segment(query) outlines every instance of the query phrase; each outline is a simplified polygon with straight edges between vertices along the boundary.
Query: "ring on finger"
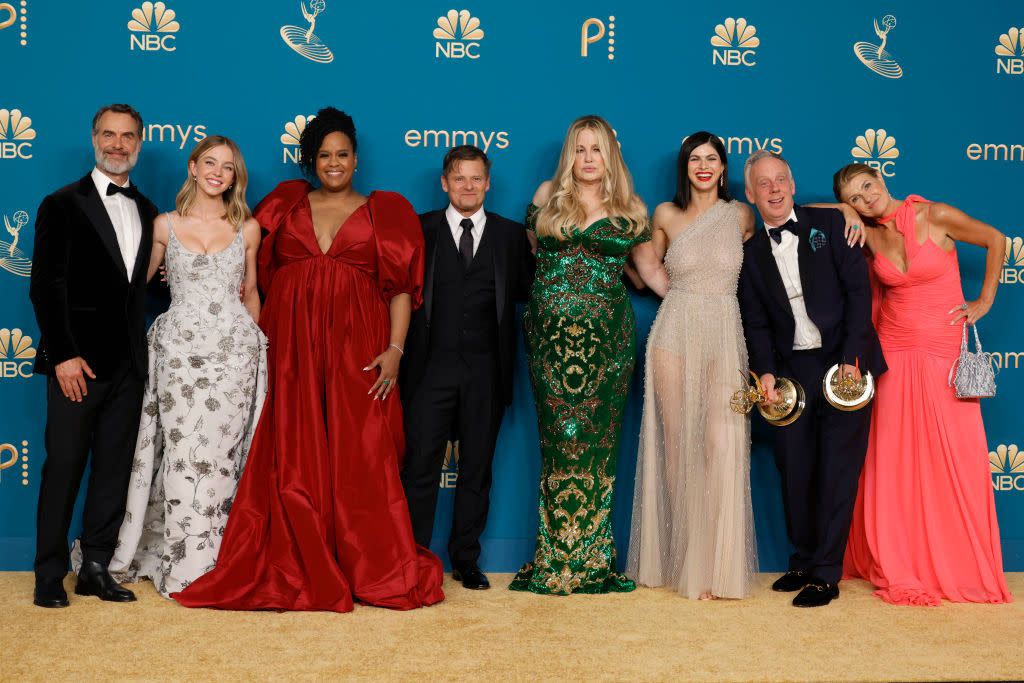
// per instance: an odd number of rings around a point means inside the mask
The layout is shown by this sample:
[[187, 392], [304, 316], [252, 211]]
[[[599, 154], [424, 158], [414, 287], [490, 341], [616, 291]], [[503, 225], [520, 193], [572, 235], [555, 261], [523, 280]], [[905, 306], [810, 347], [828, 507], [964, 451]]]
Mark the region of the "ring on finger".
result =
[[964, 310], [965, 312], [968, 308], [968, 304], [966, 303], [964, 303], [959, 306], [960, 310]]

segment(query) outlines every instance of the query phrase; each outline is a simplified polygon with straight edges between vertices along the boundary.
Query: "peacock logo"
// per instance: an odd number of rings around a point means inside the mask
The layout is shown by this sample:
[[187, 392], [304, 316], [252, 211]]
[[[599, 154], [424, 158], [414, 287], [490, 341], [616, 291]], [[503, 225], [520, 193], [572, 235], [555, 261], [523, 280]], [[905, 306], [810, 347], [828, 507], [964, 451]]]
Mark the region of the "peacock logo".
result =
[[284, 125], [284, 132], [280, 137], [280, 141], [283, 146], [282, 163], [298, 163], [301, 157], [301, 151], [299, 148], [301, 136], [307, 125], [316, 116], [312, 115], [298, 115]]
[[876, 169], [886, 177], [893, 177], [895, 173], [895, 160], [901, 155], [896, 145], [896, 139], [884, 129], [867, 129], [864, 134], [856, 137], [854, 147], [850, 150], [855, 162], [863, 163]]
[[3, 471], [8, 469], [15, 468], [20, 464], [20, 466], [17, 470], [22, 485], [26, 487], [29, 483], [29, 442], [26, 440], [21, 440], [20, 447], [10, 443], [6, 443], [0, 444], [0, 485], [3, 481]]
[[32, 338], [24, 333], [20, 328], [1, 328], [0, 333], [0, 379], [32, 378], [33, 372], [33, 361], [37, 354]]
[[0, 109], [0, 159], [31, 159], [33, 155], [32, 150], [33, 145], [32, 141], [36, 139], [36, 132], [32, 126], [32, 119], [24, 115], [20, 109]]
[[756, 27], [744, 18], [735, 19], [730, 17], [716, 26], [710, 42], [713, 48], [712, 63], [732, 67], [736, 66], [751, 67], [756, 65], [756, 48], [760, 46], [760, 39], [757, 35]]
[[7, 232], [12, 238], [10, 242], [0, 240], [0, 267], [15, 275], [23, 277], [29, 277], [31, 273], [31, 258], [19, 247], [20, 231], [29, 221], [29, 214], [23, 210], [17, 210], [10, 216], [3, 214], [3, 222]]
[[996, 57], [996, 74], [1019, 75], [1024, 74], [1024, 27], [1011, 27], [1007, 32], [1000, 35], [994, 50]]
[[615, 41], [615, 15], [607, 16], [607, 21], [597, 18], [589, 18], [584, 21], [581, 28], [581, 46], [580, 55], [585, 58], [589, 56], [589, 45], [599, 42], [606, 37], [607, 47], [607, 59], [614, 61], [616, 48]]
[[475, 60], [480, 57], [480, 41], [484, 39], [485, 33], [480, 27], [481, 23], [480, 19], [472, 16], [470, 11], [466, 9], [458, 10], [452, 9], [437, 19], [437, 25], [433, 32], [433, 36], [436, 40], [435, 47], [435, 58], [459, 59], [466, 58]]
[[300, 0], [300, 6], [301, 12], [308, 26], [304, 27], [285, 25], [280, 28], [280, 34], [285, 43], [301, 56], [311, 61], [324, 64], [332, 62], [335, 57], [331, 51], [314, 32], [317, 18], [326, 8], [326, 0], [311, 0], [307, 3]]
[[16, 30], [12, 30], [11, 34], [17, 34], [20, 46], [27, 46], [28, 39], [27, 10], [28, 0], [20, 0], [20, 8], [16, 8], [14, 2], [0, 2], [0, 31], [18, 25]]
[[1016, 444], [999, 444], [995, 450], [989, 452], [990, 471], [993, 479], [993, 488], [999, 492], [1024, 491], [1024, 451], [1020, 450]]
[[161, 1], [155, 3], [147, 1], [132, 11], [132, 19], [126, 24], [130, 32], [130, 50], [153, 51], [161, 51], [172, 52], [176, 50], [175, 35], [181, 27], [174, 10], [167, 7], [165, 3]]
[[1000, 283], [1005, 284], [1018, 284], [1024, 281], [1024, 239], [1020, 235], [1015, 237], [1006, 237], [1006, 248], [1004, 256], [1003, 268], [1000, 279]]

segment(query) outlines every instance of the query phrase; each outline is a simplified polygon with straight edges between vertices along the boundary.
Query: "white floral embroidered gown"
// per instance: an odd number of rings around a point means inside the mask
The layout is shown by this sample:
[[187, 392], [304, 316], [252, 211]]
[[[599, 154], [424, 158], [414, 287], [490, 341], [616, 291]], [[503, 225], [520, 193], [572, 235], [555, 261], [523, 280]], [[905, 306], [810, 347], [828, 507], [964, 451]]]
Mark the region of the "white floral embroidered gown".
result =
[[704, 593], [730, 598], [746, 597], [757, 565], [749, 478], [750, 452], [749, 419], [730, 410], [730, 397], [745, 382], [747, 355], [737, 298], [738, 281], [743, 255], [740, 203], [719, 200], [670, 243], [664, 260], [671, 284], [651, 329], [647, 345], [644, 404], [637, 468], [627, 575], [645, 586], [666, 586], [694, 600]]
[[227, 249], [208, 255], [188, 251], [178, 240], [171, 225], [165, 259], [172, 300], [169, 310], [157, 318], [148, 334], [149, 372], [125, 515], [110, 570], [117, 580], [129, 582], [148, 577], [165, 597], [181, 589], [214, 567], [239, 479], [266, 394], [266, 338], [240, 301], [239, 292], [245, 269], [245, 247], [241, 229]]

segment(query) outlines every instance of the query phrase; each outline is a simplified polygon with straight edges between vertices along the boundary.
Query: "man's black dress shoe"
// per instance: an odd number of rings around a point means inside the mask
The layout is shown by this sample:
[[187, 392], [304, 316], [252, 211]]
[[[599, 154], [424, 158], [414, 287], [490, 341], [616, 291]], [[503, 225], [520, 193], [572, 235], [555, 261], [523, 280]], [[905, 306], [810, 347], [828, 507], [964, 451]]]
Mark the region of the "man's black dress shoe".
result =
[[472, 590], [482, 590], [491, 588], [487, 578], [475, 564], [463, 570], [453, 570], [452, 575], [456, 581], [461, 581], [464, 588]]
[[794, 598], [793, 605], [797, 607], [816, 607], [828, 605], [833, 600], [839, 598], [839, 592], [838, 585], [834, 583], [827, 583], [813, 578], [809, 584]]
[[76, 595], [99, 597], [102, 601], [123, 602], [131, 602], [136, 600], [134, 593], [120, 586], [110, 575], [106, 567], [96, 562], [89, 561], [83, 563], [78, 575], [78, 579], [75, 589]]
[[800, 590], [806, 586], [811, 580], [807, 573], [797, 570], [790, 570], [772, 584], [772, 591], [783, 592], [791, 592]]
[[63, 587], [63, 578], [45, 578], [37, 577], [36, 579], [33, 603], [37, 606], [48, 608], [57, 608], [68, 607], [69, 603], [67, 595]]

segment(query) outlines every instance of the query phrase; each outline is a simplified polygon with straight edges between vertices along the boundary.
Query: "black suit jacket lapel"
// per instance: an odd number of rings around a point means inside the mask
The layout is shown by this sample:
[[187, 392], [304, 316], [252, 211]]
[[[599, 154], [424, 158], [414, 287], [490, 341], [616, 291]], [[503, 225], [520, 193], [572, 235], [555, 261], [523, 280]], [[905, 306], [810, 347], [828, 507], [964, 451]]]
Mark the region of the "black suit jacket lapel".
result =
[[155, 206], [147, 198], [141, 196], [135, 201], [139, 213], [141, 229], [140, 241], [136, 256], [131, 282], [133, 285], [138, 283], [140, 278], [144, 279], [148, 271], [148, 257], [152, 250], [153, 222], [158, 212]]
[[783, 310], [792, 315], [792, 310], [779, 269], [771, 250], [770, 239], [762, 225], [759, 230], [754, 247], [754, 252], [757, 263], [762, 274], [763, 281], [769, 292]]
[[797, 229], [796, 234], [798, 238], [798, 266], [805, 306], [810, 317], [810, 307], [808, 302], [813, 296], [813, 288], [812, 265], [813, 253], [810, 247], [810, 231], [812, 227], [809, 216], [798, 206], [794, 209], [797, 217]]
[[506, 260], [510, 251], [502, 243], [501, 235], [498, 231], [498, 222], [492, 214], [485, 212], [487, 217], [481, 242], [481, 247], [484, 240], [489, 240], [494, 243], [493, 256], [495, 283], [495, 292], [497, 319], [500, 325], [504, 309], [507, 287], [507, 275]]
[[423, 293], [424, 302], [423, 309], [427, 324], [430, 324], [437, 252], [439, 241], [440, 230], [448, 226], [443, 212], [440, 212], [435, 219], [424, 226], [425, 254], [425, 269]]
[[129, 277], [117, 240], [113, 225], [92, 179], [91, 174], [88, 174], [80, 181], [78, 198], [81, 207], [89, 220], [91, 226], [97, 233], [115, 264], [128, 282]]

